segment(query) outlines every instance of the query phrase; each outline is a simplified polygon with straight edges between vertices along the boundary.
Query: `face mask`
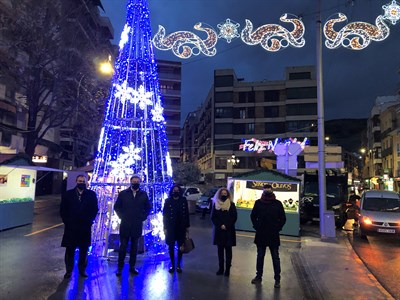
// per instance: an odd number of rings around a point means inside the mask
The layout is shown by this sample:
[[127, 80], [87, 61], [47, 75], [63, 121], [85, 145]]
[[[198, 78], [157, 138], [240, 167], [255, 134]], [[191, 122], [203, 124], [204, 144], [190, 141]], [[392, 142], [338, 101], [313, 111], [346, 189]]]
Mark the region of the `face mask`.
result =
[[180, 194], [179, 192], [173, 192], [172, 195], [173, 197], [178, 198]]
[[138, 190], [140, 186], [140, 184], [138, 183], [132, 183], [131, 186], [133, 190]]
[[228, 196], [224, 195], [223, 195], [220, 197], [222, 201], [226, 201], [228, 198]]
[[272, 193], [273, 192], [265, 191], [263, 193], [264, 196], [270, 196]]
[[78, 189], [82, 190], [86, 189], [86, 183], [78, 183], [77, 186]]

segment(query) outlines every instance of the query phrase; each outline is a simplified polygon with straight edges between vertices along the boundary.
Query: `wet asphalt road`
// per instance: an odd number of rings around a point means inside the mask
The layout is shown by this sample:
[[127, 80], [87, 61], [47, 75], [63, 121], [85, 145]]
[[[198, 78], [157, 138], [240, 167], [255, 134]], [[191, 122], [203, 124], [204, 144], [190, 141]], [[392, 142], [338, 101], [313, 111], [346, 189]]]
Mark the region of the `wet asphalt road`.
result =
[[355, 251], [367, 267], [387, 291], [397, 299], [400, 299], [400, 238], [391, 236], [368, 236], [367, 240], [364, 240], [358, 237], [357, 232], [347, 234]]

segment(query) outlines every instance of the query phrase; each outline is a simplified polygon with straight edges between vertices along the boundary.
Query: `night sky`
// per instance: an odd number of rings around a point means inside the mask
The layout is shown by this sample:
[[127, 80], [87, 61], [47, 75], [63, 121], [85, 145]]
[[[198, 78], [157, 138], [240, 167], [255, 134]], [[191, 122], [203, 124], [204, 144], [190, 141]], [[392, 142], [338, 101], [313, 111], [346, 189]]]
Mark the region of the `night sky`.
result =
[[[217, 53], [215, 57], [195, 56], [184, 60], [173, 55], [171, 51], [162, 51], [155, 49], [156, 58], [182, 62], [182, 122], [187, 114], [202, 103], [207, 95], [212, 83], [214, 69], [233, 68], [238, 76], [246, 81], [279, 80], [284, 79], [284, 68], [290, 66], [316, 65], [316, 22], [317, 0], [311, 0], [148, 0], [152, 30], [154, 36], [160, 24], [164, 26], [167, 34], [182, 30], [189, 30], [204, 38], [204, 33], [196, 31], [193, 27], [198, 21], [209, 24], [218, 32], [217, 25], [228, 18], [240, 24], [239, 32], [244, 28], [245, 19], [249, 19], [256, 28], [265, 24], [279, 24], [290, 30], [294, 27], [290, 24], [284, 24], [278, 20], [283, 13], [290, 13], [301, 17], [306, 29], [304, 37], [307, 42], [303, 48], [288, 48], [274, 53], [264, 50], [260, 45], [250, 46], [245, 44], [239, 39], [232, 40], [230, 44], [221, 39], [216, 45]], [[323, 46], [323, 69], [325, 116], [327, 120], [341, 118], [367, 118], [377, 96], [395, 95], [400, 86], [400, 22], [393, 26], [387, 22], [390, 28], [390, 35], [382, 42], [372, 42], [367, 48], [359, 51], [349, 50], [342, 48], [331, 50]], [[323, 0], [321, 14], [323, 23], [334, 14], [340, 12], [347, 16], [349, 22], [362, 21], [374, 24], [377, 16], [383, 14], [382, 5], [389, 4], [391, 0], [380, 1], [376, 0]], [[126, 19], [125, 0], [102, 0], [106, 15], [110, 18], [115, 30], [115, 43], [117, 45]], [[334, 28], [338, 31], [346, 23], [340, 23]]]

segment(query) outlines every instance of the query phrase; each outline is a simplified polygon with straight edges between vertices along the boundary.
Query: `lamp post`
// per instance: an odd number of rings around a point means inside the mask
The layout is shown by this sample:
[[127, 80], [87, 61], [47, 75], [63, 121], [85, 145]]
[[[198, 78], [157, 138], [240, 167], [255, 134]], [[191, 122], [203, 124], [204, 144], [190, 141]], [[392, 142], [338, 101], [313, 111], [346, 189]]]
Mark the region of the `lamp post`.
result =
[[227, 159], [227, 162], [231, 164], [232, 166], [232, 175], [234, 175], [234, 166], [239, 164], [240, 160], [238, 157], [237, 159], [235, 155], [231, 155], [231, 157]]

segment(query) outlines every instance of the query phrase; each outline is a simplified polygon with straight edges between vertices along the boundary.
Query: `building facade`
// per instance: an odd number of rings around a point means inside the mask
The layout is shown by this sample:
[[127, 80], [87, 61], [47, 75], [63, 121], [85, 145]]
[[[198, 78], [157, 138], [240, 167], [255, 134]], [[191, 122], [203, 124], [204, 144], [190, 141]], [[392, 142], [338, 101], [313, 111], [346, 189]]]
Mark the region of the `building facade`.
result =
[[[274, 167], [276, 159], [273, 151], [242, 151], [244, 140], [260, 141], [275, 143], [277, 139], [296, 139], [302, 142], [306, 137], [312, 145], [316, 145], [317, 139], [316, 125], [317, 121], [317, 89], [315, 71], [314, 66], [306, 66], [302, 67], [286, 67], [284, 80], [255, 82], [246, 82], [242, 79], [238, 78], [232, 69], [214, 70], [214, 82], [205, 100], [197, 112], [198, 119], [196, 143], [191, 145], [184, 144], [183, 148], [197, 147], [197, 153], [196, 160], [202, 172], [214, 180], [224, 180], [233, 174], [250, 171], [260, 167]], [[300, 169], [304, 167], [304, 160], [301, 154], [298, 159]]]
[[160, 87], [163, 98], [164, 116], [166, 120], [166, 130], [168, 141], [168, 149], [172, 161], [179, 161], [180, 157], [181, 143], [180, 145], [181, 129], [180, 125], [181, 117], [181, 62], [161, 60], [157, 60], [158, 72]]
[[366, 146], [363, 174], [364, 179], [366, 179], [366, 184], [368, 188], [375, 189], [399, 190], [400, 174], [400, 123], [399, 119], [400, 115], [400, 96], [377, 97], [374, 107], [372, 108], [370, 118], [368, 119], [367, 132], [367, 148]]

